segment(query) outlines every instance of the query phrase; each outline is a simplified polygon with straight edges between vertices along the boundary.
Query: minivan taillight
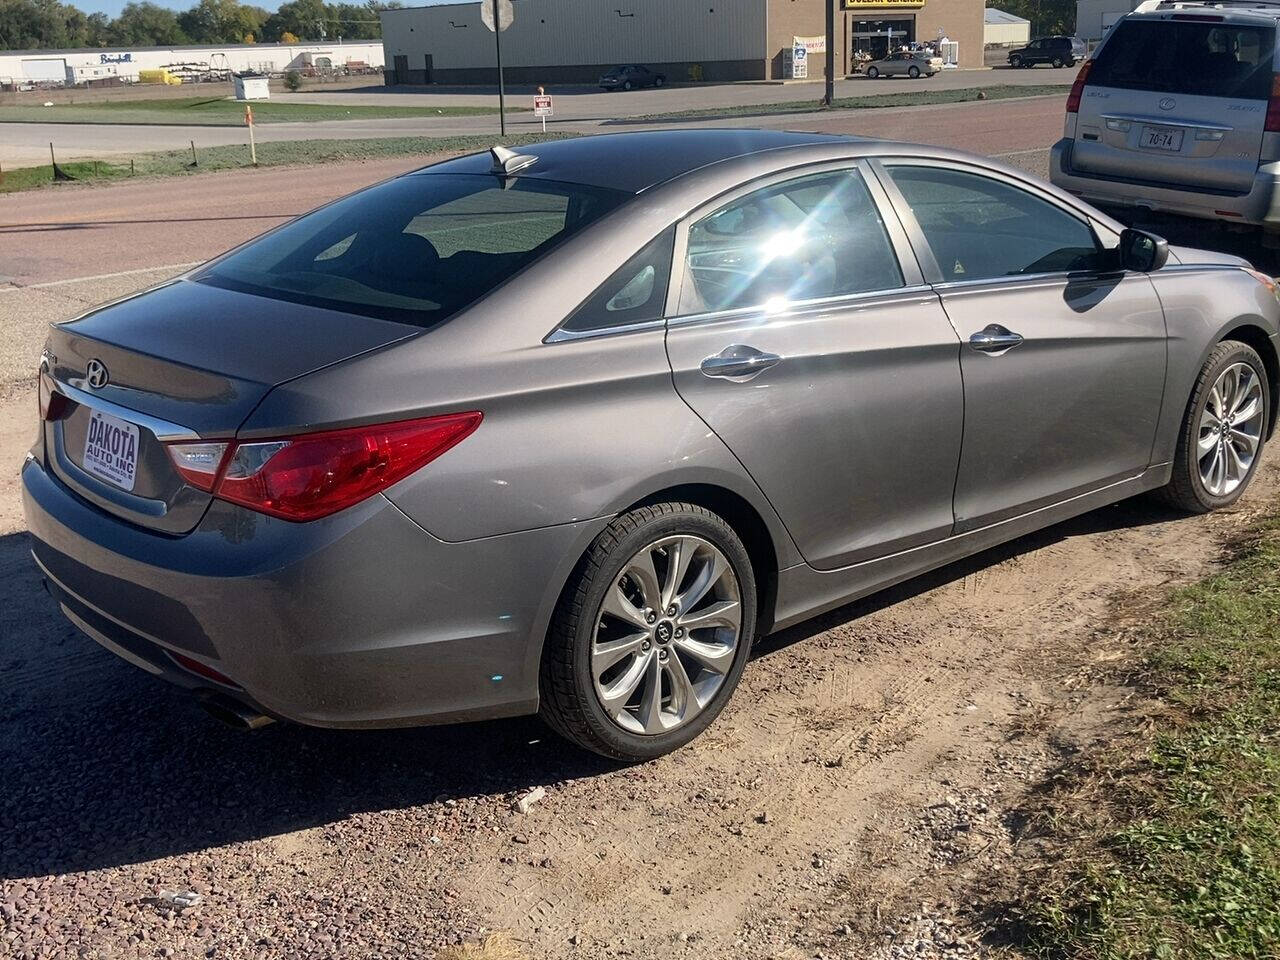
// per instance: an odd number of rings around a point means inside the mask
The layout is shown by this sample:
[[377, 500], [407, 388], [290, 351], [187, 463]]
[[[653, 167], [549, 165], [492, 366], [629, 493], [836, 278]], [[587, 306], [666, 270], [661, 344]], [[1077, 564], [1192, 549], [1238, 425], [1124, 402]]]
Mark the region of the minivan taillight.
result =
[[1280, 74], [1273, 75], [1273, 81], [1265, 119], [1264, 128], [1265, 132], [1280, 132]]
[[1085, 59], [1074, 81], [1068, 96], [1066, 108], [1067, 113], [1078, 113], [1083, 93], [1093, 61]]
[[169, 452], [176, 468], [190, 484], [212, 493], [217, 498], [287, 520], [300, 522], [322, 518], [358, 503], [412, 474], [470, 435], [482, 421], [482, 412], [475, 411], [250, 442], [169, 444]]

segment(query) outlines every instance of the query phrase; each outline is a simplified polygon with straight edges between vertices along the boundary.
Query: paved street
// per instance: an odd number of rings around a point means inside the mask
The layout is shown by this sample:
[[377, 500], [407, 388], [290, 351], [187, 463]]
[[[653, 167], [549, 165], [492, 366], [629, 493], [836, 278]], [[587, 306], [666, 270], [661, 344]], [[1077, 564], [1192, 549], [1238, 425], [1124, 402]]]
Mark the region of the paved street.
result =
[[[60, 159], [103, 158], [156, 150], [185, 149], [193, 139], [198, 147], [245, 143], [247, 134], [239, 127], [37, 123], [0, 123], [0, 162], [5, 168], [47, 163], [51, 141]], [[591, 132], [629, 118], [679, 110], [812, 100], [822, 96], [822, 84], [742, 84], [611, 93], [579, 87], [556, 92], [556, 115], [548, 127], [568, 132]], [[450, 117], [433, 117], [261, 124], [256, 131], [258, 141], [471, 135], [494, 133], [498, 127], [496, 116]], [[925, 80], [841, 80], [837, 85], [837, 97], [1010, 84], [1048, 86], [1070, 83], [1075, 71], [1047, 69], [1012, 72], [1005, 70], [953, 71]], [[387, 105], [431, 107], [497, 105], [496, 95], [473, 92], [418, 92], [424, 88], [374, 88], [365, 91], [299, 94], [299, 101], [332, 104]], [[716, 121], [731, 125], [792, 127], [796, 114]], [[508, 116], [508, 131], [530, 132], [542, 126], [529, 113]], [[514, 106], [530, 106], [530, 90], [512, 89], [508, 103]]]

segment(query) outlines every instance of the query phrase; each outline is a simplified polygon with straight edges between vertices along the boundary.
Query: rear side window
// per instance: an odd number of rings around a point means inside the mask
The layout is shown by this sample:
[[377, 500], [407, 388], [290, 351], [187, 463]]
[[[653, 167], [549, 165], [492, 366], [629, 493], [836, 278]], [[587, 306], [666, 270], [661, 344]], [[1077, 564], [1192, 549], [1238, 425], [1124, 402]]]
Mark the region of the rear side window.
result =
[[1096, 57], [1089, 76], [1090, 85], [1180, 94], [1263, 100], [1269, 97], [1273, 79], [1274, 27], [1207, 22], [1128, 19], [1117, 24]]
[[678, 307], [684, 315], [833, 297], [903, 287], [903, 276], [879, 212], [859, 172], [843, 170], [807, 176], [757, 190], [733, 201], [693, 224], [689, 229], [685, 276]]
[[610, 277], [562, 326], [563, 330], [576, 333], [597, 332], [661, 319], [664, 313], [673, 253], [675, 231], [672, 227], [648, 244]]
[[1103, 252], [1090, 225], [1055, 205], [1017, 187], [979, 175], [951, 169], [912, 165], [891, 165], [886, 167], [920, 226], [946, 281], [969, 281], [1030, 274], [1099, 270], [1103, 265]]
[[217, 262], [193, 279], [262, 296], [427, 327], [442, 321], [490, 291], [568, 237], [625, 201], [626, 193], [573, 184], [529, 179], [506, 180], [488, 175], [419, 175], [404, 176], [348, 197], [282, 227]]

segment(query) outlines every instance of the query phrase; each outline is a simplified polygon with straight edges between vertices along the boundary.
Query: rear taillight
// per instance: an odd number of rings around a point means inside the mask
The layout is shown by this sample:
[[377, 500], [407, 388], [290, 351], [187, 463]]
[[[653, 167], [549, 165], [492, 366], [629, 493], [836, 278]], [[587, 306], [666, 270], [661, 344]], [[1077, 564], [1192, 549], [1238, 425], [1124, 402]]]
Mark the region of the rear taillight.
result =
[[55, 421], [62, 418], [66, 408], [66, 397], [61, 393], [55, 390], [52, 378], [42, 370], [38, 375], [38, 404], [41, 421]]
[[1264, 130], [1268, 132], [1280, 132], [1280, 74], [1273, 75], [1273, 81], [1265, 119]]
[[482, 413], [475, 411], [416, 420], [307, 434], [255, 442], [169, 444], [168, 449], [176, 468], [188, 482], [224, 500], [291, 521], [305, 521], [327, 516], [360, 502], [415, 472], [472, 433], [482, 420]]
[[1074, 81], [1068, 96], [1066, 109], [1067, 113], [1078, 113], [1079, 107], [1093, 61], [1085, 59]]

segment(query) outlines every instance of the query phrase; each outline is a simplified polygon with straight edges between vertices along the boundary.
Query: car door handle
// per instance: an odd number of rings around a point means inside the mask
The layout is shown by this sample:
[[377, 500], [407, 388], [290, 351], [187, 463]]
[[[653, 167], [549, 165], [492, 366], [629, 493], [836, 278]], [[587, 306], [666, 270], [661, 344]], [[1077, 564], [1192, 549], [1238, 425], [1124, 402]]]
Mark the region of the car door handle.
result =
[[782, 358], [778, 355], [761, 351], [748, 345], [733, 344], [723, 349], [719, 354], [704, 359], [700, 365], [701, 372], [707, 377], [730, 379], [740, 382], [745, 382], [778, 363]]
[[990, 354], [1000, 354], [1022, 343], [1024, 339], [1020, 334], [1011, 331], [999, 324], [990, 324], [981, 331], [971, 335], [968, 342], [971, 349]]

